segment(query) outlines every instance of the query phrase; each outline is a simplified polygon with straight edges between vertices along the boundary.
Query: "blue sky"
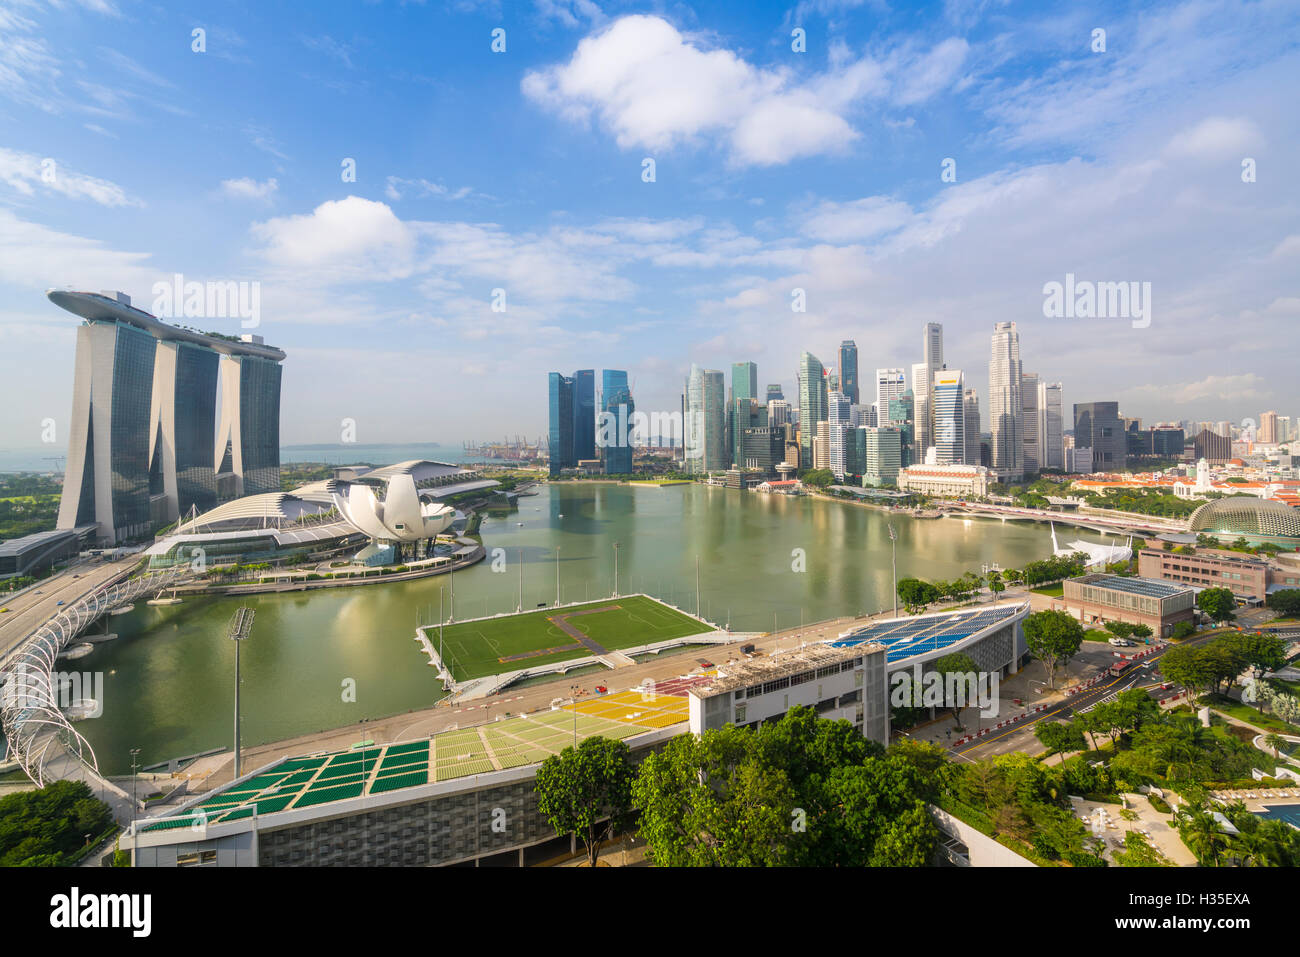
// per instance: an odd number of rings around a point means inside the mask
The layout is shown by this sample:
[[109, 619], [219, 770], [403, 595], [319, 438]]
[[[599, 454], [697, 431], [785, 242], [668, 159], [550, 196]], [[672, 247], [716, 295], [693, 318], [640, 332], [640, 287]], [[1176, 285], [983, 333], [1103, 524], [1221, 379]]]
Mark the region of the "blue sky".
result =
[[[46, 287], [121, 288], [148, 310], [160, 279], [261, 283], [261, 336], [286, 350], [283, 441], [338, 442], [343, 418], [355, 419], [358, 441], [442, 440], [545, 431], [545, 372], [626, 367], [640, 409], [672, 410], [691, 361], [714, 369], [753, 359], [761, 380], [791, 388], [801, 348], [831, 364], [840, 339], [856, 339], [863, 371], [918, 362], [923, 323], [944, 322], [947, 359], [984, 398], [992, 323], [1017, 320], [1025, 369], [1065, 384], [1065, 403], [1111, 399], [1143, 419], [1240, 419], [1270, 409], [1300, 417], [1295, 327], [1300, 318], [1300, 195], [1297, 174], [1300, 13], [1293, 2], [1048, 3], [977, 0], [913, 4], [815, 0], [794, 4], [526, 2], [135, 3], [130, 0], [16, 0], [0, 11], [0, 447], [38, 446], [43, 419], [67, 422], [76, 323], [43, 298]], [[1043, 285], [1065, 278], [1152, 283], [1152, 323], [1043, 317]], [[213, 317], [193, 323], [237, 334], [239, 320]], [[791, 312], [793, 289], [806, 290], [807, 312]], [[491, 311], [492, 290], [505, 289], [506, 312]], [[356, 182], [341, 180], [343, 159], [356, 160]], [[1256, 182], [1242, 182], [1242, 160], [1255, 160]], [[490, 50], [495, 28], [505, 29], [505, 53]], [[944, 159], [955, 159], [956, 182], [940, 179]], [[792, 51], [793, 29], [806, 31], [806, 52]], [[206, 52], [193, 52], [193, 29], [205, 30]], [[655, 182], [642, 181], [643, 159], [655, 160]], [[1105, 29], [1105, 52], [1092, 50], [1094, 30]]]

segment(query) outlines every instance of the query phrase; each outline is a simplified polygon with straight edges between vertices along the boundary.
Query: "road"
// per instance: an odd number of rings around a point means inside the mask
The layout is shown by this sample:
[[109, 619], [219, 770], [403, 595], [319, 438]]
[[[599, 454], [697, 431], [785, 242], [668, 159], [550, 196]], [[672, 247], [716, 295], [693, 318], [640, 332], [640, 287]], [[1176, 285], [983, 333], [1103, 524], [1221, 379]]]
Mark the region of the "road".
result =
[[[1042, 720], [1067, 720], [1096, 706], [1114, 699], [1120, 693], [1134, 687], [1154, 687], [1160, 682], [1151, 675], [1156, 669], [1154, 664], [1175, 644], [1171, 644], [1152, 655], [1134, 663], [1120, 676], [1064, 699], [1049, 709], [1026, 719], [1009, 728], [987, 735], [978, 741], [949, 749], [953, 757], [973, 762], [1012, 752], [1021, 751], [1031, 755], [1043, 753], [1046, 749], [1038, 741], [1034, 733], [1035, 726]], [[1217, 634], [1212, 633], [1178, 643], [1183, 646], [1203, 644], [1217, 638]]]
[[56, 616], [60, 610], [59, 601], [68, 605], [126, 574], [140, 561], [139, 556], [130, 556], [110, 561], [95, 559], [80, 562], [39, 583], [37, 587], [11, 599], [0, 599], [0, 608], [9, 608], [7, 612], [0, 613], [0, 661], [43, 624]]

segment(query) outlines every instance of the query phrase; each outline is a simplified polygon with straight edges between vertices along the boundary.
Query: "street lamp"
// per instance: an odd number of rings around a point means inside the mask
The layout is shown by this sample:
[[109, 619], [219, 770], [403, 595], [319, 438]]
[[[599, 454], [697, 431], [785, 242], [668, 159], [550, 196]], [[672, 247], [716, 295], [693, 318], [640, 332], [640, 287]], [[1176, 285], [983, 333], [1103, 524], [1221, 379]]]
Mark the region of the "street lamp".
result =
[[613, 597], [618, 598], [618, 552], [620, 545], [616, 540], [613, 544], [614, 556], [614, 592]]
[[556, 560], [555, 564], [556, 572], [556, 591], [555, 606], [559, 607], [561, 598], [560, 591], [560, 546], [556, 546]]

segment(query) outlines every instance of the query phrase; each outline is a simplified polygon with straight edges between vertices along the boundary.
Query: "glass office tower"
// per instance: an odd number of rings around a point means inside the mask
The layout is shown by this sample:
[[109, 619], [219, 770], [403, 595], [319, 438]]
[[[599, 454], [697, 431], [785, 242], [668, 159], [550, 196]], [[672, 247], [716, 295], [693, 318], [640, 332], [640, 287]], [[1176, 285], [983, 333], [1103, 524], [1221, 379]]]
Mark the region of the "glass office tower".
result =
[[548, 447], [550, 477], [556, 477], [563, 468], [573, 467], [576, 463], [574, 456], [574, 411], [573, 378], [553, 372], [548, 375], [549, 422]]
[[602, 370], [602, 420], [597, 431], [597, 444], [600, 448], [604, 473], [620, 475], [632, 473], [633, 450], [632, 445], [631, 422], [634, 405], [628, 385], [626, 370]]
[[596, 458], [595, 432], [596, 410], [594, 369], [583, 369], [575, 372], [572, 378], [573, 384], [573, 456], [574, 460], [591, 459]]

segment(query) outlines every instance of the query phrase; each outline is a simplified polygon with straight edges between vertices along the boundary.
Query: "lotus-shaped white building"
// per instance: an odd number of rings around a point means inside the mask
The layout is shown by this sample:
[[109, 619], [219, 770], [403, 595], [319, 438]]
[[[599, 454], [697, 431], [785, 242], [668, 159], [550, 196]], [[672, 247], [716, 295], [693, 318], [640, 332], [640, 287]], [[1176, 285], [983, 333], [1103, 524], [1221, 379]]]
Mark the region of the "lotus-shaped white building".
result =
[[335, 507], [346, 521], [369, 537], [373, 543], [402, 545], [429, 540], [450, 527], [456, 517], [457, 511], [437, 500], [451, 495], [493, 487], [498, 482], [480, 478], [479, 474], [448, 463], [415, 460], [375, 469], [339, 470], [352, 476], [332, 480], [329, 485]]
[[450, 527], [455, 517], [455, 509], [437, 502], [422, 500], [413, 477], [408, 473], [394, 476], [380, 487], [362, 482], [343, 483], [334, 496], [335, 506], [347, 521], [377, 542], [395, 542], [407, 543], [431, 538]]

